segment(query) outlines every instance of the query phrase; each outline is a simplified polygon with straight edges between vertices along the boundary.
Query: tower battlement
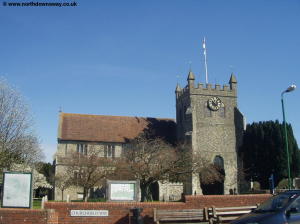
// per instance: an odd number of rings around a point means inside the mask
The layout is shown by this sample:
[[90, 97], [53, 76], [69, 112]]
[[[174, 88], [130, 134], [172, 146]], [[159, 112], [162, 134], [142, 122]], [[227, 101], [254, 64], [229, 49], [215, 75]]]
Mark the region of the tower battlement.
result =
[[220, 84], [208, 84], [198, 83], [196, 86], [194, 82], [195, 81], [194, 74], [190, 71], [187, 78], [188, 84], [186, 87], [182, 88], [178, 84], [176, 88], [176, 97], [178, 98], [187, 94], [193, 94], [214, 95], [220, 95], [218, 94], [225, 96], [236, 96], [237, 92], [237, 82], [235, 77], [232, 73], [229, 81], [229, 85], [225, 84], [221, 86]]
[[[221, 185], [216, 187], [219, 194], [227, 193], [231, 190], [237, 187], [237, 151], [241, 141], [243, 132], [242, 128], [243, 119], [238, 112], [237, 103], [237, 82], [235, 76], [231, 74], [228, 84], [221, 85], [219, 84], [212, 84], [196, 83], [194, 74], [190, 70], [187, 79], [187, 84], [183, 89], [177, 84], [175, 92], [176, 94], [176, 112], [177, 134], [178, 140], [189, 144], [191, 152], [199, 153], [212, 163], [217, 165], [222, 168], [226, 176]], [[207, 193], [211, 187], [209, 186], [201, 185], [201, 177], [195, 176], [191, 176], [189, 181], [185, 184], [185, 194], [191, 194], [198, 192]]]
[[[232, 91], [236, 89], [232, 89], [226, 84], [222, 85], [222, 86], [219, 84], [209, 84], [197, 83], [199, 84], [195, 87], [191, 89], [200, 90], [208, 90], [225, 91]], [[183, 89], [185, 91], [190, 89], [188, 85]]]
[[196, 86], [192, 85], [187, 85], [186, 87], [182, 88], [178, 85], [179, 88], [176, 88], [176, 98], [181, 98], [179, 97], [185, 96], [190, 94], [209, 95], [215, 95], [232, 96], [236, 96], [237, 94], [236, 82], [235, 84], [229, 82], [229, 85], [225, 84], [224, 85], [216, 84], [208, 84], [198, 83]]

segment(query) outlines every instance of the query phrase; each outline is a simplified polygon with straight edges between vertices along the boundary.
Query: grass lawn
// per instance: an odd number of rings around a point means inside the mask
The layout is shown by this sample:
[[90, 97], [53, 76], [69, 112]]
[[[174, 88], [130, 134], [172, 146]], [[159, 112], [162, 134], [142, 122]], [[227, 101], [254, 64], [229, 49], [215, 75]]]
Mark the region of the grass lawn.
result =
[[35, 209], [41, 209], [41, 201], [43, 200], [39, 199], [34, 199], [33, 202], [32, 208]]

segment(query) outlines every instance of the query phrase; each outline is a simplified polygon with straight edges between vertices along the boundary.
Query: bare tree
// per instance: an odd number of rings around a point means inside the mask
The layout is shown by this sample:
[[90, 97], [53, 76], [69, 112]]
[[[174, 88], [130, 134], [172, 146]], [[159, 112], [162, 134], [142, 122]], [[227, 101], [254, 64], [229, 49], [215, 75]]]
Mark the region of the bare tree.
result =
[[69, 173], [65, 172], [61, 172], [61, 173], [55, 175], [54, 179], [55, 187], [56, 187], [61, 190], [61, 199], [63, 202], [64, 195], [64, 191], [73, 185], [72, 180], [70, 177]]
[[88, 198], [88, 191], [92, 188], [98, 186], [103, 186], [104, 180], [114, 173], [115, 167], [115, 163], [116, 161], [111, 158], [100, 157], [97, 151], [91, 146], [89, 147], [87, 155], [79, 153], [75, 153], [71, 155], [71, 157], [66, 160], [67, 172], [70, 177], [72, 184], [83, 188], [83, 197], [86, 202]]
[[[172, 145], [168, 144], [159, 138], [149, 139], [144, 136], [140, 136], [131, 141], [127, 148], [124, 150], [122, 159], [117, 163], [116, 174], [118, 178], [129, 179], [138, 179], [140, 182], [142, 201], [152, 201], [152, 195], [150, 189], [151, 184], [160, 181], [180, 181], [184, 182], [188, 176], [194, 173], [202, 173], [209, 165], [208, 161], [205, 160], [205, 157], [192, 152], [190, 148], [186, 145], [180, 145], [174, 148]], [[215, 175], [211, 178], [207, 178], [207, 181], [213, 181], [217, 178], [217, 174], [215, 174], [215, 170], [211, 170]]]
[[155, 182], [161, 180], [168, 180], [169, 178], [170, 172], [173, 172], [177, 158], [176, 154], [171, 145], [168, 144], [158, 138], [154, 139], [148, 139], [142, 136], [133, 140], [128, 147], [124, 149], [123, 156], [123, 161], [118, 163], [117, 172], [115, 173], [123, 173], [123, 178], [132, 179], [138, 179], [140, 182], [142, 201], [152, 200], [150, 189], [150, 185]]
[[200, 175], [200, 179], [202, 184], [206, 184], [205, 185], [224, 181], [225, 176], [224, 171], [223, 169], [219, 167], [214, 164], [210, 164], [206, 167], [203, 167], [199, 173]]
[[10, 86], [2, 79], [0, 79], [0, 169], [7, 168], [9, 169], [11, 164], [15, 162], [19, 163], [22, 162], [32, 163], [37, 161], [42, 158], [42, 154], [37, 137], [33, 134], [32, 127], [33, 122], [29, 112], [28, 106], [23, 98], [20, 93]]

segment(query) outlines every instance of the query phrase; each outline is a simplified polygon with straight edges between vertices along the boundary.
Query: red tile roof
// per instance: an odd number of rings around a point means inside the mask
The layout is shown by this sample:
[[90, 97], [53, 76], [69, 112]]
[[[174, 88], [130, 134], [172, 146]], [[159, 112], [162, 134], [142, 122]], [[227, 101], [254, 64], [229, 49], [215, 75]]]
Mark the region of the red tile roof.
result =
[[113, 116], [99, 115], [73, 114], [69, 113], [60, 113], [60, 117], [58, 135], [58, 140], [71, 140], [82, 141], [105, 142], [117, 142], [122, 143], [129, 139], [132, 139], [136, 137], [145, 130], [154, 130], [157, 136], [167, 139], [175, 139], [175, 130], [176, 126], [173, 119], [146, 118], [140, 117]]

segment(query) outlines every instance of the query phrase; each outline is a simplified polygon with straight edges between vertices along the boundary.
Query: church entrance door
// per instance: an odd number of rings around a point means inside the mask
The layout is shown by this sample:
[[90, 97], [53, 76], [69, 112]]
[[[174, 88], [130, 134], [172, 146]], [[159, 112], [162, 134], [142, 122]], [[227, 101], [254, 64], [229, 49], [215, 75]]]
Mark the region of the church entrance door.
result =
[[224, 194], [224, 182], [225, 178], [224, 161], [222, 157], [220, 156], [216, 156], [214, 160], [213, 164], [204, 169], [202, 173], [200, 174], [201, 188], [204, 195], [220, 195]]

